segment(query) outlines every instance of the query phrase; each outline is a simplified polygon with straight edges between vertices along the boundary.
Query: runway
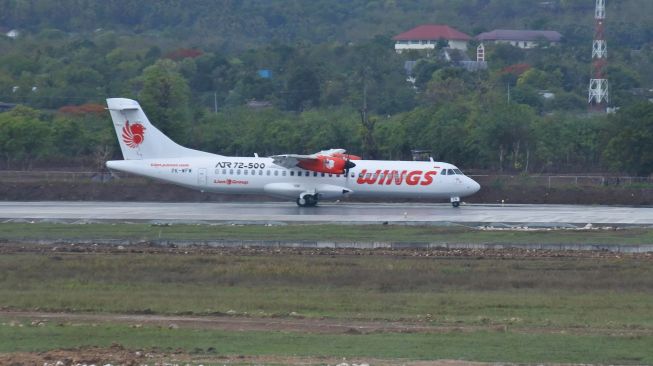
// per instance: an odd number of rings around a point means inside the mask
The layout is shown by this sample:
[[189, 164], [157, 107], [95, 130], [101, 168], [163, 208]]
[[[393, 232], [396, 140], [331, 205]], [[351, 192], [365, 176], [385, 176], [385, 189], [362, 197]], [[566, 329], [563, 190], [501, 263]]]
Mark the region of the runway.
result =
[[0, 222], [44, 221], [49, 222], [155, 222], [269, 224], [280, 223], [326, 223], [371, 224], [384, 222], [398, 224], [451, 224], [507, 226], [583, 226], [589, 223], [593, 225], [648, 226], [653, 224], [653, 208], [642, 207], [552, 205], [465, 205], [454, 209], [448, 204], [364, 203], [322, 203], [316, 208], [299, 208], [294, 203], [278, 202], [185, 203], [121, 202], [84, 202], [52, 201], [48, 202], [0, 202]]

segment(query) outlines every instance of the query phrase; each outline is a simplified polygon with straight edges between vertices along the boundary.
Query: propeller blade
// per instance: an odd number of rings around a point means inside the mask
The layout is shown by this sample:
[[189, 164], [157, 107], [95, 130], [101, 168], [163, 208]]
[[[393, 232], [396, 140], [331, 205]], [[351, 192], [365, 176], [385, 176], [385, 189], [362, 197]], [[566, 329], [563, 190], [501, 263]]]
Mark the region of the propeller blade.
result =
[[346, 159], [344, 167], [345, 169], [346, 178], [350, 177], [349, 176], [349, 173], [350, 169], [355, 167], [357, 165], [351, 161], [352, 160]]

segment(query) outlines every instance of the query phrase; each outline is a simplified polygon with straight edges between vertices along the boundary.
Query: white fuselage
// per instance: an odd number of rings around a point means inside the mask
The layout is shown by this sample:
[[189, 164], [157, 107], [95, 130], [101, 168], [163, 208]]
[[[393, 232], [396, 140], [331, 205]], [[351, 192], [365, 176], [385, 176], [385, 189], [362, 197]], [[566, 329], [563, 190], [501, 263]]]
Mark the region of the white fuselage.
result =
[[148, 177], [207, 192], [234, 194], [266, 194], [274, 196], [295, 198], [303, 194], [317, 194], [320, 198], [333, 199], [348, 195], [368, 197], [447, 199], [468, 196], [478, 191], [480, 187], [474, 180], [464, 175], [453, 165], [441, 162], [354, 160], [356, 166], [350, 170], [348, 175], [340, 175], [315, 172], [298, 168], [289, 169], [274, 164], [272, 158], [246, 157], [232, 157], [216, 155], [210, 156], [179, 158], [166, 158], [110, 161], [106, 163], [109, 168]]

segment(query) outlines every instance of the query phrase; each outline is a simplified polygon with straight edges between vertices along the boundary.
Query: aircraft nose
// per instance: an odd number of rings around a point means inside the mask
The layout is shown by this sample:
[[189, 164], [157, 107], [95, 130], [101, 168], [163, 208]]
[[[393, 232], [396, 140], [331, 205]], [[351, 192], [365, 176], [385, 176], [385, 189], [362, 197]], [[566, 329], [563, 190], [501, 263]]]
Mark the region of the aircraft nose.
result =
[[467, 179], [469, 179], [469, 183], [468, 185], [470, 192], [470, 194], [473, 194], [479, 191], [481, 187], [479, 183], [470, 178]]

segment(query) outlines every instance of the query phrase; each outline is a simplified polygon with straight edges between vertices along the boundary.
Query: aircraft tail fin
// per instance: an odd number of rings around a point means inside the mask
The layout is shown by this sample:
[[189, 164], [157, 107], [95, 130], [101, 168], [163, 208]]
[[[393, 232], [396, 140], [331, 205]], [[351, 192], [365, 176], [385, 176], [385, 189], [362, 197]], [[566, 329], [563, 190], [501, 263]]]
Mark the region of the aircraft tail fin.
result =
[[214, 154], [191, 149], [182, 146], [176, 143], [151, 124], [137, 101], [124, 98], [108, 98], [107, 104], [119, 142], [124, 160], [135, 160], [159, 158], [178, 158], [204, 156], [213, 156]]

